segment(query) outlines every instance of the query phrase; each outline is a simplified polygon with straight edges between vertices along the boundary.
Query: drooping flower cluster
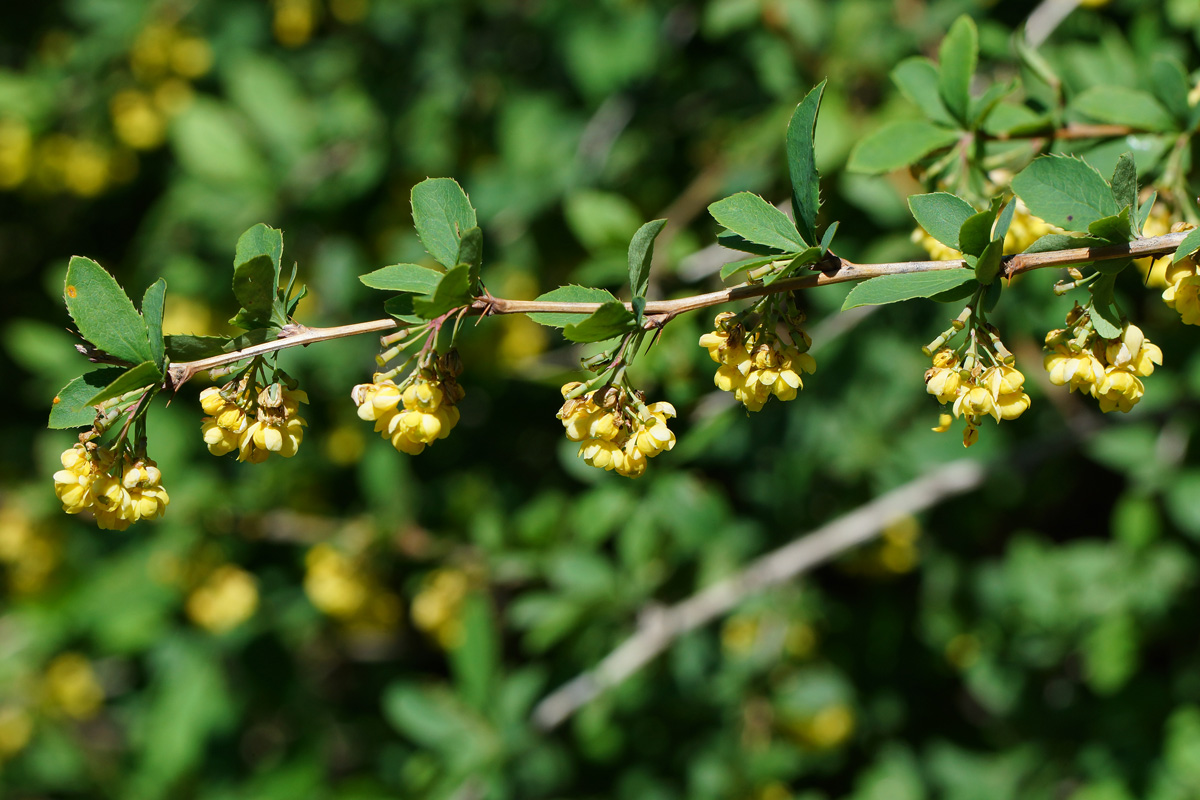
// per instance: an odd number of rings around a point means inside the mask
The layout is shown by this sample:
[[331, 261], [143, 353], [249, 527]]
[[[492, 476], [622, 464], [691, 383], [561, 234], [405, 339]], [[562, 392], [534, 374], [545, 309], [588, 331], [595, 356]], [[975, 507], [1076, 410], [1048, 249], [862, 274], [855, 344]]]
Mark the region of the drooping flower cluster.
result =
[[400, 385], [377, 375], [373, 383], [356, 385], [351, 394], [361, 419], [375, 422], [375, 429], [399, 451], [415, 456], [436, 440], [446, 438], [459, 420], [460, 414], [457, 405], [466, 394], [455, 378], [462, 370], [456, 353], [452, 352], [431, 360], [429, 365], [413, 374], [405, 384]]
[[716, 315], [713, 331], [700, 336], [699, 344], [707, 349], [712, 359], [720, 365], [714, 377], [714, 384], [723, 391], [729, 391], [750, 411], [760, 411], [772, 395], [783, 401], [792, 400], [803, 387], [801, 373], [813, 373], [816, 367], [815, 360], [807, 351], [811, 346], [811, 338], [798, 326], [790, 326], [789, 335], [793, 344], [788, 344], [773, 332], [760, 328], [748, 332], [738, 320], [738, 314], [724, 312]]
[[298, 413], [299, 404], [309, 402], [305, 391], [289, 389], [276, 381], [262, 388], [244, 378], [221, 387], [209, 387], [201, 392], [200, 403], [207, 416], [202, 419], [202, 435], [210, 452], [218, 457], [237, 450], [237, 460], [256, 464], [264, 462], [272, 453], [287, 458], [295, 455], [302, 440], [305, 421]]
[[580, 442], [578, 454], [588, 465], [633, 478], [640, 477], [646, 470], [647, 460], [675, 447], [675, 434], [667, 427], [667, 420], [676, 416], [675, 408], [668, 402], [656, 402], [646, 406], [640, 392], [631, 392], [622, 387], [611, 385], [576, 396], [571, 396], [584, 385], [573, 381], [561, 387], [565, 402], [557, 414], [564, 426], [568, 440]]
[[154, 461], [144, 457], [134, 458], [127, 454], [118, 455], [106, 447], [77, 444], [61, 454], [62, 469], [54, 474], [55, 491], [66, 513], [75, 514], [91, 509], [99, 528], [109, 530], [124, 530], [131, 524], [142, 519], [156, 519], [162, 516], [170, 498], [161, 484], [161, 474]]
[[1151, 374], [1155, 366], [1162, 364], [1162, 350], [1145, 337], [1141, 329], [1131, 323], [1126, 323], [1119, 338], [1103, 339], [1091, 327], [1083, 310], [1077, 306], [1068, 316], [1070, 328], [1051, 331], [1046, 338], [1044, 364], [1051, 383], [1095, 397], [1104, 413], [1115, 410], [1128, 413], [1144, 394], [1144, 385], [1140, 379]]
[[[943, 348], [932, 354], [933, 366], [925, 372], [926, 391], [944, 404], [952, 404], [953, 418], [965, 418], [964, 446], [970, 447], [977, 440], [979, 423], [986, 417], [990, 416], [997, 421], [1017, 419], [1030, 405], [1030, 398], [1024, 391], [1024, 375], [1012, 365], [1000, 363], [985, 368], [974, 358], [961, 363], [957, 353], [950, 348]], [[935, 431], [944, 432], [950, 426], [950, 415], [944, 415]]]

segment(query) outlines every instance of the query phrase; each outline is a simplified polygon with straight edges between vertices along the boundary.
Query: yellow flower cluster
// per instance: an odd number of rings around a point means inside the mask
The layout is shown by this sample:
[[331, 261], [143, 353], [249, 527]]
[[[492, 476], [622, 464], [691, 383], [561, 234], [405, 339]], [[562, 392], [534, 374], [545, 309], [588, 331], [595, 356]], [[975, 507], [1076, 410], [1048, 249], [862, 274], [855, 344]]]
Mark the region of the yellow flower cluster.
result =
[[568, 439], [580, 443], [578, 454], [589, 466], [616, 472], [624, 477], [637, 478], [645, 473], [647, 460], [675, 447], [675, 434], [667, 427], [667, 420], [676, 416], [675, 408], [668, 401], [644, 405], [640, 398], [632, 397], [625, 389], [610, 385], [603, 389], [591, 391], [577, 397], [568, 397], [584, 384], [572, 381], [561, 388], [565, 402], [556, 416], [562, 421]]
[[390, 441], [397, 450], [412, 455], [417, 455], [436, 440], [446, 438], [458, 422], [460, 415], [457, 405], [466, 393], [451, 375], [440, 378], [424, 372], [402, 389], [390, 380], [377, 380], [373, 383], [356, 385], [351, 395], [358, 409], [357, 414], [361, 419], [375, 422], [375, 431]]
[[700, 336], [699, 344], [708, 350], [711, 358], [720, 365], [714, 377], [714, 384], [723, 391], [729, 391], [750, 411], [760, 411], [772, 395], [783, 401], [793, 400], [803, 386], [801, 373], [813, 373], [817, 365], [808, 350], [812, 341], [805, 332], [797, 329], [792, 334], [795, 345], [788, 345], [772, 334], [762, 331], [748, 332], [735, 321], [737, 315], [729, 311], [716, 315], [713, 331]]
[[37, 593], [46, 586], [62, 559], [62, 547], [58, 537], [33, 520], [23, 507], [17, 505], [15, 495], [7, 498], [11, 503], [0, 507], [0, 563], [4, 563], [8, 586], [14, 594], [25, 595]]
[[[936, 397], [943, 404], [952, 404], [953, 418], [965, 418], [964, 446], [969, 447], [978, 440], [978, 427], [983, 418], [990, 416], [998, 421], [1017, 419], [1030, 405], [1030, 397], [1023, 391], [1024, 375], [1014, 367], [1004, 364], [983, 368], [978, 364], [969, 369], [959, 363], [958, 355], [951, 348], [942, 348], [933, 354], [933, 366], [925, 372], [926, 392]], [[933, 430], [941, 432], [949, 429], [950, 415], [943, 415], [941, 424]]]
[[122, 89], [111, 98], [109, 107], [114, 133], [119, 141], [136, 150], [149, 150], [161, 146], [166, 139], [167, 119], [190, 104], [193, 92], [191, 82], [209, 72], [213, 63], [212, 48], [205, 39], [182, 31], [172, 25], [152, 23], [140, 31], [129, 53], [130, 68], [141, 87]]
[[461, 642], [463, 629], [462, 622], [462, 608], [470, 587], [470, 581], [466, 573], [461, 570], [450, 568], [437, 569], [426, 577], [421, 588], [412, 601], [411, 614], [414, 625], [433, 637], [445, 649], [455, 648]]
[[204, 581], [189, 594], [185, 607], [188, 617], [196, 624], [210, 632], [220, 634], [236, 627], [251, 617], [258, 607], [259, 597], [256, 580], [252, 574], [232, 564], [223, 564], [212, 571]]
[[[161, 474], [154, 461], [144, 458], [132, 459], [127, 455], [120, 457], [121, 464], [117, 465], [118, 455], [101, 446], [91, 452], [81, 443], [61, 453], [62, 469], [54, 473], [55, 491], [66, 513], [75, 514], [91, 509], [99, 528], [109, 530], [125, 530], [131, 524], [142, 519], [156, 519], [162, 516], [170, 497], [161, 485]], [[119, 465], [119, 475], [112, 474]]]
[[[1050, 225], [1040, 218], [1033, 216], [1021, 201], [1017, 200], [1017, 206], [1004, 240], [1003, 253], [1009, 254], [1022, 252], [1044, 235], [1064, 232], [1060, 228]], [[925, 250], [932, 260], [950, 260], [963, 258], [963, 254], [937, 240], [919, 226], [912, 233], [911, 240]]]
[[88, 719], [96, 715], [104, 702], [105, 694], [89, 659], [79, 653], [67, 652], [57, 656], [48, 665], [42, 680], [42, 693], [50, 711], [77, 719]]
[[393, 627], [400, 619], [400, 600], [395, 594], [382, 588], [364, 567], [360, 559], [351, 558], [331, 545], [323, 543], [312, 547], [305, 556], [306, 573], [303, 586], [308, 598], [318, 610], [343, 622], [366, 628], [384, 629]]
[[[1144, 394], [1144, 386], [1140, 378], [1151, 374], [1155, 366], [1162, 364], [1162, 350], [1148, 340], [1136, 325], [1127, 322], [1120, 338], [1103, 340], [1090, 329], [1069, 328], [1052, 331], [1046, 337], [1044, 365], [1053, 384], [1096, 397], [1102, 412], [1117, 410], [1128, 413]], [[1083, 319], [1076, 312], [1071, 312], [1076, 321]]]
[[[1166, 287], [1162, 294], [1163, 302], [1180, 314], [1183, 323], [1189, 325], [1200, 325], [1200, 271], [1193, 257], [1187, 257], [1164, 268], [1164, 283]], [[1162, 260], [1169, 261], [1170, 256], [1165, 256]]]
[[[202, 436], [211, 454], [219, 456], [238, 450], [237, 460], [256, 464], [264, 462], [273, 453], [286, 458], [295, 455], [303, 439], [303, 428], [307, 423], [298, 413], [299, 404], [308, 402], [307, 394], [299, 390], [290, 390], [275, 382], [262, 389], [243, 378], [236, 386], [210, 387], [202, 391], [200, 397], [201, 406], [207, 415], [202, 420]], [[253, 422], [247, 409], [255, 413]]]
[[29, 710], [22, 705], [11, 703], [0, 705], [0, 764], [14, 756], [25, 748], [32, 738], [34, 727], [34, 719]]

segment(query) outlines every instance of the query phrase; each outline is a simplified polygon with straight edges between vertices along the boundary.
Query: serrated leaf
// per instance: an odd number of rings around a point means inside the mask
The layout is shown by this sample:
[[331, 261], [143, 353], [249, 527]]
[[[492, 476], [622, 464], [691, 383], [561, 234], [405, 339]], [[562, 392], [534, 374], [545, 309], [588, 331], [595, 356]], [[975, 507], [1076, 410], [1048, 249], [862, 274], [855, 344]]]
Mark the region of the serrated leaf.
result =
[[815, 160], [814, 137], [818, 113], [826, 81], [824, 80], [809, 92], [793, 113], [786, 132], [786, 146], [789, 174], [792, 187], [792, 200], [795, 225], [804, 243], [817, 244], [816, 223], [820, 205], [819, 178]]
[[950, 126], [954, 125], [954, 121], [942, 100], [939, 93], [939, 74], [937, 66], [928, 58], [921, 56], [912, 56], [902, 61], [891, 71], [890, 76], [902, 93], [919, 108], [929, 120]]
[[923, 229], [941, 243], [955, 250], [959, 250], [959, 233], [965, 221], [978, 213], [969, 203], [953, 194], [942, 192], [909, 196], [908, 204], [913, 217]]
[[1187, 125], [1191, 110], [1188, 99], [1190, 85], [1183, 66], [1176, 59], [1158, 54], [1151, 63], [1150, 72], [1150, 85], [1156, 98], [1176, 120], [1180, 125]]
[[778, 248], [768, 247], [751, 242], [730, 231], [724, 230], [717, 234], [717, 243], [721, 246], [731, 250], [776, 258], [780, 257], [795, 249], [783, 250]]
[[481, 228], [473, 227], [463, 232], [461, 237], [458, 254], [458, 263], [468, 265], [470, 269], [470, 290], [473, 295], [479, 292], [480, 269], [482, 260], [483, 241]]
[[142, 301], [141, 310], [147, 329], [151, 358], [160, 371], [165, 368], [165, 348], [162, 328], [165, 303], [166, 280], [159, 278], [145, 292]]
[[749, 192], [741, 192], [708, 205], [708, 210], [715, 220], [729, 230], [750, 242], [787, 252], [794, 252], [807, 247], [795, 226], [783, 213], [759, 196]]
[[859, 306], [888, 304], [918, 298], [925, 298], [954, 288], [966, 282], [975, 280], [975, 272], [969, 269], [955, 268], [940, 271], [888, 275], [873, 278], [856, 285], [846, 298], [842, 306], [842, 311]]
[[[566, 285], [542, 294], [535, 300], [545, 302], [586, 303], [603, 304], [613, 302], [617, 299], [607, 290], [576, 285]], [[581, 321], [589, 312], [578, 313], [560, 312], [539, 312], [528, 314], [529, 318], [540, 324], [552, 327], [561, 327]]]
[[441, 277], [435, 290], [430, 295], [413, 297], [414, 312], [425, 319], [432, 319], [453, 309], [469, 304], [472, 299], [470, 281], [470, 265], [461, 264], [451, 268]]
[[666, 223], [667, 219], [660, 219], [645, 223], [639, 228], [632, 238], [628, 250], [628, 257], [630, 284], [634, 297], [644, 297], [648, 285], [650, 269], [653, 258], [654, 242]]
[[222, 354], [226, 352], [225, 348], [229, 340], [225, 337], [213, 336], [201, 336], [178, 334], [164, 336], [166, 358], [171, 361], [176, 362], [194, 361]]
[[887, 124], [860, 140], [849, 157], [848, 170], [869, 174], [881, 174], [915, 163], [934, 151], [951, 146], [959, 140], [959, 132], [933, 123], [922, 121], [900, 121]]
[[987, 244], [980, 254], [974, 269], [976, 278], [983, 286], [991, 286], [995, 280], [1000, 268], [1003, 251], [1003, 239], [996, 239]]
[[137, 389], [156, 385], [162, 383], [163, 375], [156, 365], [152, 361], [147, 361], [134, 367], [125, 370], [108, 385], [96, 393], [86, 401], [86, 405], [94, 406]]
[[1109, 184], [1094, 167], [1080, 159], [1064, 156], [1041, 156], [1030, 164], [1011, 181], [1012, 189], [1024, 202], [1032, 214], [1051, 224], [1070, 231], [1085, 231], [1092, 222], [1118, 212]]
[[1133, 235], [1130, 219], [1130, 206], [1125, 206], [1119, 214], [1102, 218], [1088, 225], [1089, 234], [1108, 243], [1129, 242]]
[[1174, 130], [1177, 126], [1170, 113], [1150, 94], [1140, 90], [1117, 86], [1094, 86], [1081, 93], [1071, 101], [1069, 108], [1098, 122], [1126, 125], [1137, 130], [1161, 132]]
[[563, 329], [564, 337], [571, 341], [584, 343], [602, 341], [637, 329], [631, 312], [620, 301], [612, 301], [605, 304], [581, 321], [565, 325]]
[[271, 323], [278, 325], [286, 324], [287, 320], [279, 298], [279, 286], [281, 279], [281, 261], [283, 249], [282, 231], [260, 223], [240, 235], [236, 248], [234, 262], [233, 291], [242, 308], [229, 322], [245, 329], [251, 329]]
[[955, 118], [964, 124], [969, 123], [968, 112], [970, 101], [970, 84], [976, 69], [978, 57], [978, 33], [974, 22], [969, 16], [963, 15], [954, 22], [941, 44], [939, 50], [939, 94], [948, 109]]
[[976, 256], [980, 256], [992, 240], [991, 232], [995, 219], [995, 213], [989, 209], [975, 214], [965, 220], [959, 232], [960, 250], [966, 254]]
[[95, 419], [96, 410], [88, 404], [89, 399], [120, 376], [125, 371], [117, 367], [106, 367], [85, 374], [72, 380], [58, 392], [53, 401], [47, 427], [54, 429], [64, 429], [91, 426]]
[[64, 289], [64, 297], [67, 309], [84, 339], [115, 357], [134, 364], [153, 359], [146, 323], [115, 279], [95, 261], [82, 256], [72, 256], [68, 267]]
[[414, 223], [417, 233], [426, 249], [433, 258], [448, 268], [457, 265], [461, 234], [469, 229], [477, 226], [476, 214], [466, 194], [455, 180], [448, 178], [429, 178], [412, 187], [411, 200]]
[[1198, 250], [1200, 250], [1200, 228], [1190, 230], [1175, 252], [1173, 259], [1173, 263], [1178, 262], [1190, 256]]
[[283, 248], [282, 230], [271, 227], [263, 223], [259, 223], [244, 232], [239, 238], [236, 246], [234, 263], [234, 267], [260, 257], [266, 257], [273, 264], [277, 285], [281, 277], [280, 271]]
[[360, 276], [359, 280], [365, 285], [371, 288], [388, 291], [409, 292], [420, 294], [430, 294], [435, 290], [445, 273], [441, 271], [414, 264], [393, 264]]
[[1113, 197], [1118, 208], [1127, 206], [1136, 209], [1138, 191], [1136, 165], [1134, 157], [1132, 152], [1127, 151], [1118, 158], [1110, 184]]
[[722, 266], [720, 275], [722, 279], [727, 279], [741, 272], [769, 264], [777, 258], [776, 256], [767, 256], [740, 260], [728, 263]]

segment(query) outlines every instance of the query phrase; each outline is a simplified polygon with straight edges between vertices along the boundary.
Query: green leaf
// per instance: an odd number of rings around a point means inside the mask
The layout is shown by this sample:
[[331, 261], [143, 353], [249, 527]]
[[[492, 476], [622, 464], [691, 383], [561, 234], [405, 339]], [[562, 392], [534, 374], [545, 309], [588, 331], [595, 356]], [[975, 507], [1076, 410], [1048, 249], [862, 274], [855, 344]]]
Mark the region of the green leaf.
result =
[[1110, 183], [1112, 194], [1117, 207], [1123, 207], [1128, 206], [1134, 209], [1138, 208], [1137, 194], [1138, 196], [1137, 175], [1135, 160], [1132, 152], [1128, 151], [1120, 156], [1115, 167], [1112, 179]]
[[160, 371], [165, 368], [165, 348], [162, 328], [165, 303], [166, 280], [160, 278], [148, 287], [144, 294], [141, 306], [142, 315], [147, 327], [151, 358]]
[[365, 285], [371, 288], [388, 291], [409, 292], [421, 294], [432, 294], [445, 274], [441, 271], [414, 264], [393, 264], [360, 276], [359, 280]]
[[990, 313], [998, 303], [1002, 294], [1003, 282], [993, 280], [986, 288], [983, 298], [983, 312]]
[[776, 259], [776, 256], [766, 256], [740, 260], [728, 263], [722, 266], [720, 275], [722, 279], [727, 279], [743, 271], [750, 270], [770, 263]]
[[976, 211], [969, 203], [953, 194], [942, 192], [909, 196], [908, 204], [913, 217], [921, 227], [938, 241], [955, 250], [959, 250], [959, 232], [966, 220], [975, 215]]
[[443, 686], [426, 686], [405, 682], [395, 682], [387, 687], [382, 696], [383, 716], [395, 729], [418, 745], [439, 752], [444, 759], [460, 765], [477, 763], [486, 757], [488, 729], [482, 720], [463, 705], [460, 699]]
[[1016, 205], [1015, 201], [1009, 201], [996, 220], [992, 235], [995, 238], [1003, 240], [1006, 236], [1009, 229], [1015, 213]]
[[760, 197], [749, 192], [741, 192], [708, 205], [708, 210], [717, 222], [748, 241], [787, 252], [795, 252], [807, 246], [795, 226], [783, 213]]
[[[571, 284], [557, 288], [541, 295], [535, 300], [545, 302], [588, 303], [604, 304], [613, 302], [617, 299], [607, 290], [576, 285]], [[529, 318], [540, 324], [552, 327], [560, 327], [579, 322], [592, 312], [539, 312], [528, 314]]]
[[826, 82], [824, 80], [808, 93], [793, 113], [788, 126], [786, 136], [786, 147], [790, 180], [792, 185], [792, 201], [795, 226], [806, 244], [817, 244], [816, 222], [820, 205], [819, 178], [815, 160], [814, 136], [821, 99]]
[[1016, 90], [1019, 85], [1017, 81], [1013, 80], [1006, 83], [995, 83], [988, 87], [982, 96], [970, 100], [968, 114], [971, 129], [978, 129], [996, 107], [1000, 101]]
[[980, 256], [992, 240], [991, 230], [995, 221], [995, 213], [989, 209], [975, 214], [965, 220], [959, 232], [960, 250], [966, 254]]
[[386, 313], [402, 322], [410, 324], [419, 324], [425, 322], [424, 318], [416, 314], [414, 308], [414, 299], [418, 296], [410, 293], [402, 293], [387, 299], [384, 303], [384, 309]]
[[426, 249], [436, 260], [448, 268], [457, 265], [461, 236], [464, 232], [477, 226], [476, 214], [466, 194], [455, 180], [448, 178], [429, 178], [412, 187], [411, 200], [414, 223], [417, 233]]
[[164, 336], [165, 346], [165, 353], [168, 360], [175, 362], [194, 361], [226, 353], [225, 347], [228, 343], [228, 338], [217, 336], [201, 336], [178, 334]]
[[475, 711], [486, 714], [491, 708], [496, 683], [499, 676], [499, 645], [491, 610], [487, 601], [481, 593], [471, 592], [464, 601], [461, 609], [462, 641], [449, 651], [450, 666], [454, 674], [459, 696]]
[[717, 243], [721, 246], [731, 250], [776, 258], [778, 258], [795, 249], [793, 246], [785, 250], [773, 247], [768, 247], [748, 241], [737, 234], [723, 229], [717, 236]]
[[461, 264], [451, 268], [441, 278], [436, 288], [430, 295], [413, 297], [414, 312], [425, 319], [432, 319], [453, 309], [469, 304], [472, 299], [470, 280], [470, 265]]
[[823, 255], [820, 246], [812, 246], [799, 253], [784, 266], [766, 275], [763, 280], [764, 285], [770, 285], [779, 280], [791, 276], [800, 268], [817, 262]]
[[928, 58], [921, 56], [912, 56], [900, 62], [890, 73], [890, 77], [904, 95], [915, 104], [929, 120], [951, 126], [955, 124], [939, 94], [939, 72], [937, 66]]
[[154, 362], [147, 361], [134, 367], [125, 370], [109, 384], [86, 401], [87, 406], [96, 406], [108, 400], [138, 389], [162, 383], [163, 375]]
[[87, 373], [72, 380], [58, 392], [53, 401], [47, 427], [54, 429], [62, 429], [75, 428], [93, 425], [97, 411], [87, 403], [94, 396], [119, 377], [125, 371], [118, 367], [107, 367]]
[[1190, 256], [1198, 250], [1200, 250], [1200, 228], [1194, 228], [1185, 237], [1175, 252], [1172, 263], [1176, 263]]
[[840, 225], [840, 221], [833, 221], [826, 229], [819, 244], [819, 249], [822, 256], [828, 253]]
[[592, 342], [601, 341], [636, 330], [633, 314], [619, 301], [605, 303], [593, 313], [577, 323], [571, 323], [564, 326], [563, 333], [568, 340], [576, 342]]
[[979, 255], [975, 268], [975, 275], [980, 284], [987, 286], [992, 285], [999, 271], [1003, 249], [1003, 239], [996, 239], [987, 244]]
[[1117, 86], [1093, 86], [1075, 97], [1070, 104], [1070, 109], [1099, 122], [1126, 125], [1136, 130], [1155, 131], [1171, 131], [1178, 127], [1171, 115], [1151, 94], [1140, 90]]
[[1012, 180], [1012, 189], [1025, 203], [1031, 213], [1051, 224], [1070, 231], [1086, 231], [1088, 225], [1099, 219], [1116, 214], [1119, 210], [1113, 198], [1110, 186], [1095, 168], [1081, 159], [1063, 156], [1043, 156], [1036, 159]]
[[933, 123], [922, 121], [900, 121], [887, 124], [860, 140], [849, 157], [848, 170], [870, 174], [881, 174], [913, 164], [933, 152], [951, 146], [959, 140], [960, 134], [956, 131]]
[[666, 224], [666, 218], [644, 223], [633, 236], [629, 245], [628, 254], [630, 285], [634, 297], [644, 297], [647, 289], [651, 264], [653, 259], [654, 241]]
[[482, 262], [482, 253], [483, 245], [482, 232], [479, 227], [472, 227], [462, 233], [458, 253], [458, 263], [470, 266], [470, 285], [472, 294], [477, 293], [479, 286], [479, 275]]
[[1103, 241], [1086, 236], [1075, 236], [1067, 234], [1052, 233], [1044, 235], [1037, 240], [1022, 252], [1027, 253], [1038, 253], [1104, 245]]
[[889, 275], [873, 278], [856, 285], [846, 298], [842, 306], [842, 311], [859, 306], [887, 304], [917, 298], [925, 298], [954, 288], [966, 282], [975, 280], [974, 270], [959, 268], [938, 271]]
[[1130, 206], [1125, 206], [1118, 214], [1102, 218], [1088, 225], [1089, 234], [1108, 243], [1118, 243], [1130, 241], [1133, 235], [1133, 231], [1130, 219]]
[[83, 338], [116, 358], [135, 364], [152, 359], [146, 323], [114, 278], [94, 261], [84, 257], [72, 256], [66, 275], [64, 294], [67, 309]]
[[1062, 81], [1049, 63], [1036, 48], [1030, 46], [1026, 38], [1026, 32], [1023, 24], [1013, 35], [1012, 40], [1015, 49], [1022, 64], [1041, 80], [1051, 87], [1057, 87], [1061, 86]]
[[1150, 69], [1150, 85], [1155, 96], [1180, 125], [1187, 125], [1191, 111], [1188, 99], [1190, 84], [1183, 66], [1175, 59], [1161, 54], [1154, 57]]
[[974, 22], [969, 16], [963, 15], [954, 22], [941, 44], [939, 51], [939, 94], [948, 109], [956, 119], [965, 124], [969, 123], [970, 85], [977, 65], [978, 55], [978, 33]]
[[973, 293], [978, 286], [978, 282], [967, 281], [957, 286], [935, 294], [930, 295], [928, 298], [937, 302], [946, 303], [954, 302], [965, 298]]
[[1103, 275], [1095, 280], [1090, 287], [1091, 299], [1089, 316], [1097, 334], [1106, 339], [1115, 339], [1121, 335], [1122, 323], [1114, 303], [1114, 293], [1116, 273]]
[[247, 330], [273, 323], [280, 325], [287, 324], [286, 316], [279, 302], [279, 285], [281, 278], [281, 261], [283, 249], [282, 232], [261, 223], [249, 229], [239, 237], [236, 249], [234, 263], [233, 291], [242, 308], [229, 322]]

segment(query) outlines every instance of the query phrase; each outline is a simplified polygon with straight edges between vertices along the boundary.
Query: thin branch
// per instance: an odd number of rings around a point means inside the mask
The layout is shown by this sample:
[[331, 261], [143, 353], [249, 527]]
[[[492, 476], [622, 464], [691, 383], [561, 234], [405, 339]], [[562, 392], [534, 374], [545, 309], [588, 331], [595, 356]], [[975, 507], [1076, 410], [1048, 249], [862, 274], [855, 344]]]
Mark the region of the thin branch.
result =
[[[967, 266], [962, 259], [858, 264], [830, 254], [825, 261], [812, 266], [822, 271], [779, 280], [771, 284], [747, 283], [717, 291], [672, 300], [647, 302], [644, 310], [650, 326], [657, 327], [679, 314], [729, 302], [838, 283], [863, 280], [886, 275], [909, 274], [961, 269]], [[394, 330], [403, 326], [394, 319], [387, 318], [326, 328], [289, 327], [280, 332], [278, 339], [206, 359], [172, 364], [169, 369], [169, 385], [176, 389], [199, 372], [279, 350], [343, 337]], [[1145, 238], [1128, 243], [1006, 256], [999, 273], [1006, 278], [1034, 269], [1082, 264], [1103, 260], [1164, 255], [1175, 251], [1188, 233], [1180, 232]], [[475, 299], [465, 311], [466, 315], [481, 315], [529, 313], [561, 313], [590, 314], [601, 306], [597, 303], [510, 300], [489, 295]]]
[[977, 461], [961, 460], [937, 468], [792, 542], [757, 559], [735, 575], [718, 582], [676, 605], [644, 614], [638, 630], [592, 669], [573, 679], [540, 701], [532, 713], [533, 723], [543, 730], [552, 730], [605, 691], [623, 682], [668, 648], [679, 637], [732, 610], [750, 596], [797, 577], [853, 547], [875, 538], [885, 527], [899, 517], [912, 514], [979, 487], [987, 476], [987, 468]]

